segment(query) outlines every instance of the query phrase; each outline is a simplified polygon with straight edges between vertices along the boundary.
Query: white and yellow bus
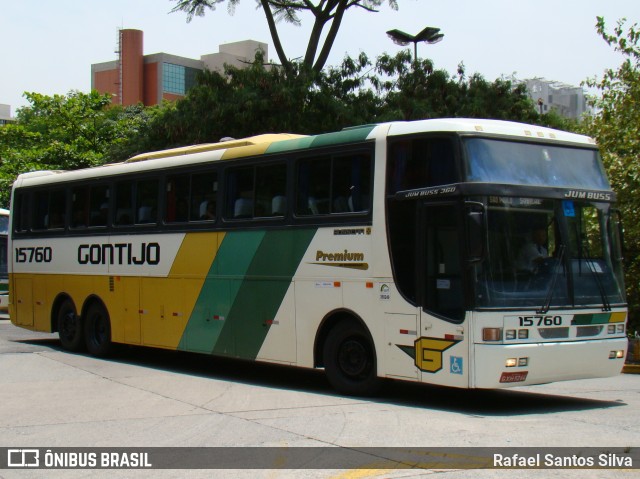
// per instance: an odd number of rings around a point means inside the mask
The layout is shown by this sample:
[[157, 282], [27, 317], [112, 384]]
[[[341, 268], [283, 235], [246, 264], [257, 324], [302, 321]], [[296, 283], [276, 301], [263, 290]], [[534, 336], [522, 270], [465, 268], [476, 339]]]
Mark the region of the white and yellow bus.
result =
[[0, 208], [0, 318], [6, 319], [8, 312], [8, 271], [7, 250], [9, 219], [9, 210]]
[[[626, 310], [621, 262], [621, 226], [596, 145], [587, 137], [523, 124], [486, 120], [440, 119], [361, 126], [318, 136], [268, 135], [139, 155], [122, 163], [75, 171], [41, 171], [21, 175], [13, 186], [10, 249], [10, 311], [13, 324], [37, 331], [58, 332], [63, 348], [105, 356], [115, 342], [324, 369], [333, 386], [348, 395], [370, 393], [383, 377], [465, 388], [495, 388], [619, 374], [624, 362]], [[534, 238], [539, 238], [539, 258], [526, 258]]]

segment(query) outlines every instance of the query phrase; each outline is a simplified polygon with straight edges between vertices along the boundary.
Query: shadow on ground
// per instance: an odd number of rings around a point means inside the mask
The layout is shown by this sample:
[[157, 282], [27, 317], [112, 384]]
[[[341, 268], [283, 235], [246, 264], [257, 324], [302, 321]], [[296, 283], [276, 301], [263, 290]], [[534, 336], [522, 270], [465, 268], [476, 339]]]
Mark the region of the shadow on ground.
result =
[[[420, 408], [441, 410], [476, 416], [506, 416], [536, 414], [552, 414], [558, 412], [611, 408], [626, 405], [622, 402], [598, 400], [569, 396], [551, 395], [534, 392], [507, 390], [468, 390], [396, 381], [386, 381], [378, 396], [363, 399], [368, 401]], [[143, 347], [121, 346], [116, 349], [109, 361], [195, 376], [242, 383], [262, 387], [284, 389], [327, 395], [337, 395], [329, 385], [321, 370], [312, 370], [220, 357]], [[34, 346], [34, 352], [50, 350], [73, 354], [63, 350], [58, 340], [50, 336], [46, 338], [31, 339], [9, 338], [9, 342]]]

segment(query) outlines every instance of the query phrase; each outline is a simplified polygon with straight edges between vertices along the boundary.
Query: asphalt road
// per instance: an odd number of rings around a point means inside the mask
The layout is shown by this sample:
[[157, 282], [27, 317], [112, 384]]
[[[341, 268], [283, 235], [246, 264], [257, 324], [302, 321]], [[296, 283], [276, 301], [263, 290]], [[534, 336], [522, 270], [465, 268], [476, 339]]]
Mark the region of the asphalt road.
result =
[[[624, 374], [613, 378], [576, 381], [492, 391], [461, 390], [390, 381], [378, 397], [365, 399], [339, 396], [331, 389], [322, 372], [143, 348], [123, 347], [108, 361], [62, 351], [55, 335], [31, 333], [0, 319], [0, 447], [20, 448], [101, 447], [296, 447], [535, 447], [640, 447], [640, 375]], [[380, 478], [413, 478], [444, 474], [446, 478], [613, 477], [631, 478], [639, 470], [482, 470], [376, 469], [374, 462], [369, 469], [247, 470], [0, 470], [0, 478], [171, 477], [253, 477], [276, 478], [300, 477], [341, 479]]]

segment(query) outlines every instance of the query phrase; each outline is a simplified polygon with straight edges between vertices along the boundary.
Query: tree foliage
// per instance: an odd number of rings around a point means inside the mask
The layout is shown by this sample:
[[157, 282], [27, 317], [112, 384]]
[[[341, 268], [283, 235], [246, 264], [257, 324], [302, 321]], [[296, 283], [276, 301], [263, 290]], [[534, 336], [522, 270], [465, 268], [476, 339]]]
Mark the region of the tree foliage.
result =
[[[278, 33], [277, 22], [282, 21], [298, 26], [302, 23], [300, 15], [304, 13], [310, 13], [314, 18], [314, 23], [310, 32], [303, 62], [305, 68], [319, 73], [325, 65], [341, 25], [345, 13], [352, 8], [359, 8], [373, 13], [385, 0], [321, 0], [314, 2], [307, 0], [255, 0], [257, 7], [263, 11], [268, 24], [273, 43], [280, 62], [287, 72], [291, 72], [295, 70], [294, 64], [286, 54]], [[207, 9], [215, 10], [217, 5], [227, 3], [229, 14], [233, 13], [240, 0], [174, 0], [178, 3], [171, 12], [182, 11], [187, 13], [187, 20], [191, 21], [194, 16], [204, 16]], [[387, 0], [391, 8], [397, 9], [397, 0]]]
[[0, 205], [8, 206], [11, 185], [18, 174], [29, 171], [49, 169], [76, 169], [102, 164], [109, 149], [115, 148], [138, 129], [143, 109], [139, 107], [131, 107], [127, 109], [107, 107], [110, 103], [110, 95], [102, 95], [95, 91], [87, 94], [72, 90], [68, 95], [48, 96], [36, 93], [24, 93], [31, 106], [18, 109], [16, 122], [0, 128]]
[[596, 28], [599, 34], [608, 44], [623, 55], [624, 61], [617, 69], [607, 69], [601, 78], [594, 78], [587, 81], [587, 85], [598, 89], [601, 95], [591, 99], [591, 103], [597, 113], [585, 119], [584, 126], [586, 132], [597, 140], [603, 154], [603, 158], [613, 189], [617, 192], [619, 205], [625, 219], [626, 247], [625, 262], [628, 299], [630, 307], [630, 328], [640, 329], [640, 224], [637, 220], [640, 215], [640, 164], [640, 99], [640, 29], [636, 23], [626, 28], [626, 19], [619, 20], [612, 33], [608, 33], [604, 18], [598, 16]]
[[515, 86], [508, 80], [498, 79], [490, 83], [477, 73], [467, 79], [464, 66], [460, 64], [455, 77], [443, 70], [434, 69], [433, 63], [428, 59], [412, 61], [409, 50], [405, 50], [394, 56], [382, 55], [376, 63], [376, 71], [379, 76], [372, 77], [372, 81], [384, 101], [382, 110], [379, 120], [411, 120], [448, 117], [471, 117], [536, 122], [539, 118], [523, 84]]

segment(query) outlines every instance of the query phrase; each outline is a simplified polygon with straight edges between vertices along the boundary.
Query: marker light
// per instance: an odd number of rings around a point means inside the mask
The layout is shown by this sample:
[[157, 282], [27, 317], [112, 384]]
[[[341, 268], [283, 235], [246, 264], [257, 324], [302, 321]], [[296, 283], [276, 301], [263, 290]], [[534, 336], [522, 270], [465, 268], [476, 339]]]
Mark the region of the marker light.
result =
[[483, 328], [483, 340], [486, 341], [500, 341], [502, 337], [502, 328]]
[[507, 367], [514, 367], [516, 366], [518, 361], [517, 358], [510, 358], [506, 360], [505, 365]]

